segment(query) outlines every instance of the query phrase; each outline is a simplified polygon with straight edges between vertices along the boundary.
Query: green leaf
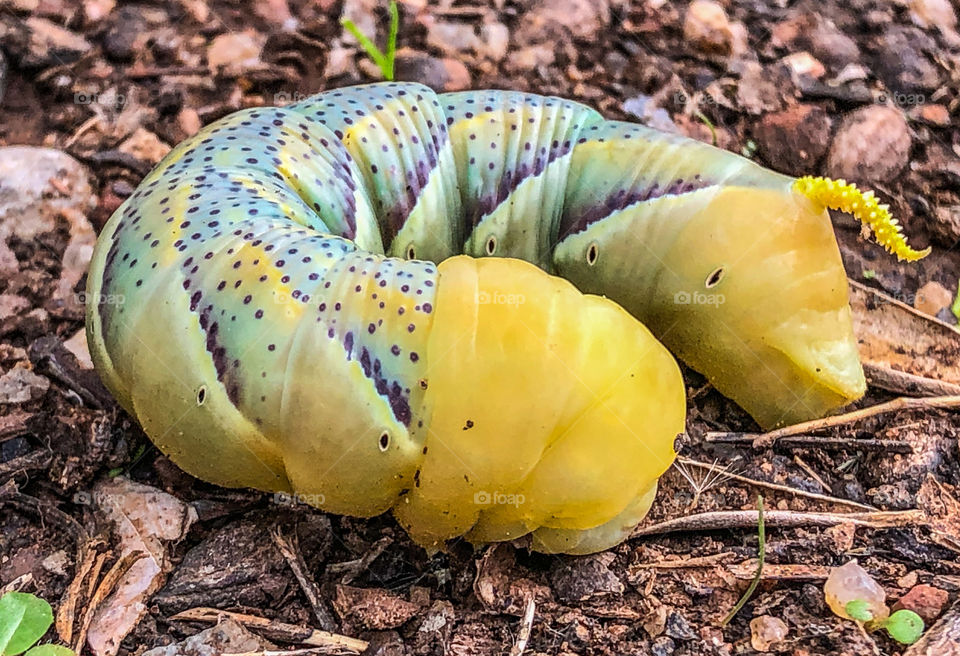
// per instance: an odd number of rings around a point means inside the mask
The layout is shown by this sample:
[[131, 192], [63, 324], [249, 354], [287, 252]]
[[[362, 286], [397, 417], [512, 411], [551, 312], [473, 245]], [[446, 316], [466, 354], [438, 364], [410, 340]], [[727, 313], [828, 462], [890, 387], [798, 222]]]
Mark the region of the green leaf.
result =
[[876, 271], [867, 269], [868, 270], [863, 270], [862, 277], [867, 280], [877, 279], [877, 275]]
[[860, 622], [867, 622], [873, 620], [873, 614], [868, 603], [863, 600], [852, 600], [846, 604], [845, 609], [844, 609], [848, 616]]
[[917, 641], [924, 631], [924, 623], [921, 617], [913, 611], [905, 609], [901, 609], [892, 614], [886, 621], [884, 627], [893, 639], [903, 644], [911, 644]]
[[33, 648], [26, 652], [25, 656], [76, 656], [75, 652], [67, 647], [51, 644], [45, 644]]
[[23, 652], [33, 645], [46, 633], [53, 621], [53, 614], [50, 605], [44, 600], [31, 594], [15, 592], [9, 592], [0, 599], [0, 653], [4, 656], [14, 656]]

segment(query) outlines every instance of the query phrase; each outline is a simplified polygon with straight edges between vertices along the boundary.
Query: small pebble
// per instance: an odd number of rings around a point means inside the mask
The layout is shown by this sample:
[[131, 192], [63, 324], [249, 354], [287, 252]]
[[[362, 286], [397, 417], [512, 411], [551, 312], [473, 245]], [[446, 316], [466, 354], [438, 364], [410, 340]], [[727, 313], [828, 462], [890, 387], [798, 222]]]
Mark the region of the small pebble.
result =
[[480, 54], [496, 62], [502, 61], [506, 56], [508, 51], [510, 39], [510, 31], [503, 23], [496, 22], [486, 24], [481, 27], [480, 36], [481, 41], [479, 53]]
[[786, 56], [781, 61], [788, 66], [792, 73], [798, 76], [807, 76], [818, 80], [826, 74], [826, 69], [821, 62], [808, 52], [804, 51], [800, 51]]
[[214, 38], [207, 50], [207, 62], [211, 69], [216, 70], [223, 67], [232, 72], [240, 72], [257, 66], [260, 62], [260, 54], [265, 40], [264, 36], [249, 30], [244, 32], [223, 34]]
[[672, 656], [676, 649], [676, 643], [670, 637], [662, 636], [654, 640], [651, 645], [651, 652], [652, 656]]
[[771, 646], [781, 642], [786, 638], [789, 630], [787, 624], [779, 618], [768, 615], [763, 615], [753, 619], [750, 623], [751, 635], [751, 644], [754, 649], [761, 652], [769, 652]]
[[914, 307], [922, 312], [931, 316], [936, 316], [943, 308], [947, 308], [953, 303], [954, 295], [937, 281], [928, 281], [918, 290], [914, 300]]
[[911, 133], [902, 112], [892, 107], [872, 105], [854, 111], [845, 118], [833, 140], [827, 160], [827, 173], [832, 178], [860, 182], [888, 182], [896, 177], [904, 168], [908, 161], [912, 140]]
[[49, 380], [18, 364], [0, 378], [0, 403], [9, 404], [18, 404], [38, 399], [44, 395], [50, 386]]
[[764, 115], [754, 133], [763, 158], [775, 169], [793, 175], [802, 175], [816, 168], [816, 165], [826, 153], [833, 123], [828, 113], [818, 106], [809, 104], [796, 104], [782, 111]]
[[910, 111], [910, 117], [925, 123], [937, 127], [948, 127], [951, 123], [951, 118], [949, 110], [945, 105], [936, 103], [930, 103], [917, 106]]
[[722, 5], [712, 0], [694, 0], [689, 6], [684, 20], [683, 31], [684, 39], [693, 47], [705, 53], [712, 54], [728, 55], [732, 53], [734, 41], [734, 33], [729, 19]]
[[162, 142], [157, 135], [139, 126], [131, 136], [126, 139], [118, 148], [122, 152], [131, 155], [139, 160], [148, 162], [155, 165], [171, 150], [170, 146]]
[[954, 30], [957, 25], [957, 16], [949, 0], [909, 0], [910, 18], [918, 25], [923, 28], [938, 28], [942, 30]]
[[920, 584], [913, 587], [899, 600], [893, 606], [893, 611], [904, 609], [911, 610], [917, 613], [924, 621], [928, 625], [933, 623], [941, 613], [949, 598], [948, 592], [927, 584]]

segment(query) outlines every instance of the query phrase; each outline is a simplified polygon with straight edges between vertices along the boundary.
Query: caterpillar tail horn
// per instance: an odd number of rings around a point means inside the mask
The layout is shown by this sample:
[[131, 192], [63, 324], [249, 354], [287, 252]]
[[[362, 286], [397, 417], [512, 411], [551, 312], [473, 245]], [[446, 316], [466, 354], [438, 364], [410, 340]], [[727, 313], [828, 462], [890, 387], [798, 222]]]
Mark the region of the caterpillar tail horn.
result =
[[915, 261], [926, 257], [931, 251], [930, 247], [919, 251], [909, 246], [898, 222], [891, 215], [887, 205], [878, 203], [872, 191], [861, 191], [857, 186], [842, 179], [836, 180], [824, 177], [804, 176], [794, 182], [793, 188], [803, 195], [827, 208], [849, 213], [872, 230], [877, 242], [900, 260]]

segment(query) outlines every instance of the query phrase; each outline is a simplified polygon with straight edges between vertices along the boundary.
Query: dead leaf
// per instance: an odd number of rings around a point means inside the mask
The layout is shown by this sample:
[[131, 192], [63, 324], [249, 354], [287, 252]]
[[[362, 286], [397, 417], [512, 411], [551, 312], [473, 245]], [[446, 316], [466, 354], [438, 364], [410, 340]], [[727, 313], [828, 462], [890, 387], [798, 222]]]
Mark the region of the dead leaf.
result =
[[97, 656], [115, 656], [122, 640], [136, 625], [147, 610], [146, 602], [153, 593], [161, 587], [168, 572], [167, 543], [181, 539], [196, 518], [195, 510], [173, 496], [151, 487], [118, 477], [96, 485], [94, 492], [97, 508], [112, 525], [120, 543], [121, 558], [136, 552], [144, 552], [146, 556], [136, 561], [119, 581], [114, 592], [98, 610], [89, 629], [86, 643]]
[[232, 619], [225, 619], [224, 621], [175, 644], [155, 648], [145, 652], [142, 656], [198, 656], [208, 654], [223, 654], [253, 652], [277, 649], [272, 643], [254, 634]]
[[865, 363], [873, 363], [908, 373], [953, 383], [960, 383], [960, 333], [951, 326], [934, 318], [924, 315], [905, 302], [851, 280], [850, 295], [855, 331], [858, 341], [860, 354]]
[[388, 590], [376, 588], [361, 588], [344, 585], [337, 585], [333, 605], [337, 613], [344, 621], [358, 624], [364, 628], [379, 630], [397, 628], [413, 617], [421, 607]]
[[960, 554], [960, 503], [956, 496], [956, 487], [939, 482], [932, 473], [928, 473], [917, 494], [917, 506], [924, 509], [928, 515], [931, 537], [939, 544]]
[[496, 544], [488, 549], [478, 564], [478, 572], [474, 584], [474, 593], [488, 611], [518, 616], [523, 615], [526, 599], [533, 599], [538, 603], [546, 601], [553, 601], [550, 589], [528, 578], [520, 577], [516, 569], [514, 549], [508, 545]]

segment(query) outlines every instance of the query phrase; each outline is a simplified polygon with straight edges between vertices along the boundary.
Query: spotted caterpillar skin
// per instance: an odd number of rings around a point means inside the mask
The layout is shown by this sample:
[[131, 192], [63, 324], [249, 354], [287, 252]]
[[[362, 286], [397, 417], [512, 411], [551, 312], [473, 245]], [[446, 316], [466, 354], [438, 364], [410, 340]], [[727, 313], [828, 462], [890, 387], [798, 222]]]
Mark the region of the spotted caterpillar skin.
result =
[[189, 473], [218, 484], [291, 492], [331, 512], [367, 517], [390, 510], [419, 543], [433, 547], [462, 534], [475, 543], [531, 536], [533, 548], [549, 552], [590, 553], [620, 542], [648, 511], [660, 476], [674, 459], [673, 439], [683, 431], [685, 394], [678, 367], [663, 343], [766, 426], [820, 416], [864, 393], [839, 251], [824, 206], [795, 191], [792, 180], [725, 151], [632, 124], [605, 120], [595, 110], [571, 101], [512, 92], [480, 91], [438, 95], [419, 84], [388, 83], [331, 91], [287, 107], [244, 110], [223, 118], [173, 150], [115, 213], [100, 235], [89, 277], [88, 339], [97, 369], [112, 392], [162, 450]]

